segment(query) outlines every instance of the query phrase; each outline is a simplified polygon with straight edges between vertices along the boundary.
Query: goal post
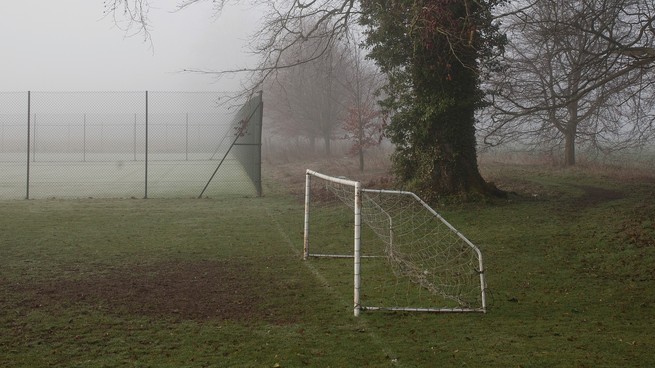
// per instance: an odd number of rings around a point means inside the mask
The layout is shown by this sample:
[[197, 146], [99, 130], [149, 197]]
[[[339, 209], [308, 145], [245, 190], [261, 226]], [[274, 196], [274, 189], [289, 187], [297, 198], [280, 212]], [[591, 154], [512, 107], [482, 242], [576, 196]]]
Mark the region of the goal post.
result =
[[[350, 258], [354, 258], [354, 290], [353, 294], [354, 300], [354, 315], [358, 316], [361, 308], [360, 301], [360, 280], [361, 256], [360, 252], [361, 242], [361, 185], [358, 181], [353, 181], [341, 178], [332, 177], [309, 170], [306, 171], [305, 204], [304, 235], [304, 246], [303, 259], [307, 260], [310, 256], [317, 257]], [[328, 183], [348, 188], [352, 188], [352, 203], [354, 223], [353, 226], [354, 230], [353, 251], [352, 257], [345, 253], [341, 254], [310, 253], [310, 208], [312, 200], [312, 177], [322, 180]]]
[[303, 259], [318, 258], [354, 258], [354, 314], [358, 316], [361, 310], [387, 310], [429, 312], [486, 312], [485, 278], [482, 254], [479, 248], [414, 193], [404, 191], [371, 189], [363, 188], [360, 182], [307, 170], [305, 190], [304, 244]]

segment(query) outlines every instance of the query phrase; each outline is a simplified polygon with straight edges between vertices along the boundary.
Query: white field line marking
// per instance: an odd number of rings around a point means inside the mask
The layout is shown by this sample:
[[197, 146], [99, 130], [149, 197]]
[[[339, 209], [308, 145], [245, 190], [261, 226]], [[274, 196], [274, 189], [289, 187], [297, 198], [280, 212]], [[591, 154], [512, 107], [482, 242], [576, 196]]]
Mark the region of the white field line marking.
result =
[[[316, 278], [322, 285], [325, 290], [334, 298], [347, 305], [352, 305], [352, 301], [349, 302], [344, 299], [343, 295], [336, 293], [327, 280], [313, 265], [310, 261], [301, 261], [301, 252], [293, 243], [290, 238], [276, 218], [267, 206], [266, 208], [267, 214], [276, 227], [279, 233], [289, 246], [293, 252], [303, 264]], [[359, 325], [366, 330], [368, 334], [375, 344], [379, 346], [382, 351], [391, 361], [394, 366], [401, 367], [405, 366], [397, 360], [397, 355], [393, 353], [377, 334], [375, 334], [367, 324], [365, 319], [361, 316], [356, 318]]]

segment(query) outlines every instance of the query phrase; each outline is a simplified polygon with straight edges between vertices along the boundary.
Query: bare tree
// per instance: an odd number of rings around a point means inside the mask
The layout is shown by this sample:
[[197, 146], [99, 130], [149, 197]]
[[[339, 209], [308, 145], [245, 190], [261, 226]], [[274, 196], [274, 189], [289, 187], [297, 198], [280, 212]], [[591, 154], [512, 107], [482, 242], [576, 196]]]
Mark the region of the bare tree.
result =
[[352, 35], [351, 42], [343, 43], [344, 53], [347, 57], [347, 68], [341, 81], [348, 94], [349, 105], [347, 114], [343, 122], [343, 128], [345, 132], [344, 138], [352, 143], [350, 153], [357, 156], [359, 161], [359, 168], [363, 173], [365, 164], [364, 156], [367, 149], [380, 144], [384, 136], [384, 130], [386, 123], [386, 115], [382, 113], [378, 101], [378, 96], [384, 84], [384, 79], [378, 68], [367, 60], [363, 51], [359, 46], [358, 37]]
[[[275, 76], [267, 84], [267, 95], [272, 95], [276, 105], [271, 108], [274, 112], [272, 123], [276, 132], [288, 136], [299, 135], [308, 138], [313, 149], [317, 138], [323, 141], [326, 155], [331, 155], [331, 142], [336, 136], [346, 113], [348, 94], [344, 86], [340, 81], [344, 79], [350, 66], [347, 61], [346, 50], [337, 43], [331, 43], [327, 45], [314, 45], [327, 41], [324, 39], [315, 39], [298, 45], [288, 57], [293, 60], [285, 64], [290, 64], [295, 60], [309, 60], [294, 66], [278, 70]], [[323, 57], [314, 60], [312, 53], [318, 49], [324, 49]], [[313, 23], [304, 27], [314, 27]]]
[[[225, 6], [248, 2], [263, 8], [266, 12], [258, 31], [252, 35], [250, 46], [251, 52], [261, 57], [256, 65], [224, 70], [187, 70], [191, 72], [208, 74], [217, 78], [241, 72], [251, 78], [243, 92], [249, 95], [262, 88], [265, 81], [280, 71], [321, 59], [336, 42], [347, 35], [350, 26], [357, 23], [359, 12], [357, 8], [358, 1], [352, 0], [249, 0], [182, 0], [178, 6], [179, 10], [201, 3], [209, 3], [213, 5], [215, 15], [219, 15]], [[157, 0], [104, 0], [105, 15], [114, 19], [116, 23], [130, 34], [140, 34], [150, 41], [150, 22], [148, 16], [151, 6]], [[303, 59], [294, 57], [301, 48], [305, 50]]]
[[481, 128], [486, 143], [496, 145], [506, 142], [522, 141], [553, 147], [564, 146], [564, 164], [573, 166], [576, 161], [576, 144], [584, 144], [606, 152], [642, 143], [652, 136], [655, 119], [653, 104], [655, 92], [655, 7], [651, 0], [536, 0], [531, 4], [519, 3], [506, 15], [504, 23], [510, 42], [506, 47], [507, 67], [498, 75], [493, 86], [493, 110]]
[[[368, 148], [380, 144], [383, 136], [384, 120], [378, 105], [376, 92], [383, 86], [383, 78], [376, 66], [370, 61], [365, 59], [364, 51], [360, 46], [361, 40], [351, 32], [347, 38], [343, 38], [326, 50], [323, 58], [278, 71], [275, 77], [266, 83], [266, 93], [272, 101], [268, 104], [271, 117], [272, 130], [277, 134], [284, 137], [296, 137], [301, 136], [308, 139], [313, 149], [316, 138], [322, 139], [329, 155], [330, 141], [334, 138], [346, 139], [352, 144], [350, 153], [359, 157], [360, 170], [364, 171], [364, 153]], [[294, 55], [295, 60], [307, 59], [306, 48], [301, 48]], [[318, 49], [312, 46], [310, 50]]]

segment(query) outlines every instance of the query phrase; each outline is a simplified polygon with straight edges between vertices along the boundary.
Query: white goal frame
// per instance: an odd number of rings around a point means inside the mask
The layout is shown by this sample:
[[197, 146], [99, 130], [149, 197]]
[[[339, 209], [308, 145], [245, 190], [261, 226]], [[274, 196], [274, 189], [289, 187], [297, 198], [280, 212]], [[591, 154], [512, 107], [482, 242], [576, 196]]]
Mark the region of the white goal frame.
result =
[[[307, 260], [311, 257], [342, 258], [353, 258], [354, 275], [353, 290], [354, 316], [359, 316], [362, 310], [384, 310], [418, 312], [457, 313], [475, 312], [486, 313], [487, 309], [486, 302], [486, 287], [482, 254], [479, 248], [475, 245], [426, 203], [415, 194], [409, 191], [365, 189], [360, 182], [323, 174], [306, 169], [304, 227], [303, 260]], [[476, 307], [440, 308], [386, 307], [378, 306], [370, 306], [362, 307], [360, 298], [361, 282], [361, 269], [362, 255], [361, 250], [362, 232], [362, 196], [368, 193], [382, 193], [396, 195], [410, 196], [419, 203], [427, 211], [442, 223], [468, 246], [477, 256], [480, 287], [480, 306]], [[312, 176], [329, 182], [354, 188], [353, 208], [354, 214], [354, 227], [353, 254], [314, 254], [310, 252], [310, 222], [312, 197], [311, 190]], [[389, 219], [389, 239], [393, 243], [394, 231], [391, 216], [385, 212]], [[380, 206], [381, 213], [385, 211]]]

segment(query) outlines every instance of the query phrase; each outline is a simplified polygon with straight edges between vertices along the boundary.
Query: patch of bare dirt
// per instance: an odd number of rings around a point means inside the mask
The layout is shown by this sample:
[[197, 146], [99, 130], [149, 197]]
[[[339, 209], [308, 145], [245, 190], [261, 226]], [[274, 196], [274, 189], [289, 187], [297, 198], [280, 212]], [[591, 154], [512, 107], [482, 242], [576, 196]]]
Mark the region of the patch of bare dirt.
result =
[[[498, 186], [509, 193], [513, 193], [526, 198], [530, 198], [538, 200], [543, 199], [560, 199], [564, 196], [568, 196], [567, 194], [568, 190], [554, 186], [549, 186], [537, 183], [533, 181], [520, 179], [511, 177], [506, 178], [498, 178], [495, 182]], [[577, 209], [582, 209], [595, 206], [607, 202], [621, 199], [626, 197], [626, 193], [617, 190], [594, 186], [586, 185], [570, 185], [582, 192], [580, 195], [570, 200], [566, 204], [567, 207], [571, 206]]]
[[19, 306], [29, 308], [38, 308], [51, 305], [84, 305], [117, 313], [184, 320], [228, 320], [243, 321], [262, 320], [274, 323], [288, 323], [293, 315], [283, 310], [277, 310], [267, 307], [270, 295], [284, 293], [285, 285], [269, 279], [258, 271], [256, 265], [244, 260], [230, 260], [228, 261], [174, 261], [149, 265], [135, 265], [119, 269], [110, 269], [83, 280], [56, 279], [45, 282], [5, 285], [9, 290], [25, 296]]
[[535, 199], [535, 200], [554, 199], [560, 198], [563, 194], [563, 193], [555, 188], [546, 186], [532, 181], [510, 177], [495, 177], [493, 183], [499, 188], [511, 194], [517, 195], [521, 197]]
[[594, 206], [603, 203], [624, 198], [626, 196], [623, 192], [611, 189], [585, 185], [576, 185], [575, 187], [583, 191], [583, 195], [575, 199], [571, 204], [578, 208], [585, 208]]

